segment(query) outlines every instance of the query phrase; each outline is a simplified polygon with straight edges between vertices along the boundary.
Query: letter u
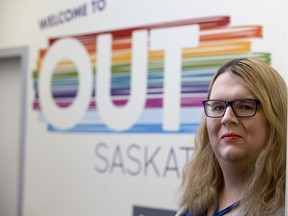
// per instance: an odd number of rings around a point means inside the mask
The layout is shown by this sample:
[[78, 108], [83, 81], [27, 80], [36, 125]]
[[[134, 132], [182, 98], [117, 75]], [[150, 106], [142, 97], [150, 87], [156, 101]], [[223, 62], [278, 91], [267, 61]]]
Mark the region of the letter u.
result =
[[112, 38], [111, 34], [98, 35], [97, 40], [97, 64], [96, 87], [96, 94], [97, 108], [100, 116], [106, 125], [111, 129], [119, 131], [126, 130], [132, 127], [140, 116], [145, 106], [147, 87], [147, 66], [148, 44], [147, 42], [148, 34], [146, 30], [134, 31], [132, 35], [132, 56], [130, 97], [125, 106], [119, 107], [114, 105], [110, 94], [111, 84], [111, 58]]

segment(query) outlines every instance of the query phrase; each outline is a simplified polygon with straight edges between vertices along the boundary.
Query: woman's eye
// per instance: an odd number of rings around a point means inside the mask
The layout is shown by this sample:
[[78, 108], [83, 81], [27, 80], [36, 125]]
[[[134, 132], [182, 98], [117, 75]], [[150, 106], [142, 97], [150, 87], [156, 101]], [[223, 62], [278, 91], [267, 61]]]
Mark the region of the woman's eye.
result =
[[239, 109], [244, 110], [251, 110], [255, 109], [251, 106], [247, 105], [242, 105], [238, 107]]
[[237, 104], [236, 105], [237, 109], [242, 110], [253, 110], [257, 107], [256, 106], [254, 102], [246, 101], [241, 101]]
[[212, 108], [213, 111], [221, 111], [225, 109], [225, 106], [221, 105], [213, 105]]

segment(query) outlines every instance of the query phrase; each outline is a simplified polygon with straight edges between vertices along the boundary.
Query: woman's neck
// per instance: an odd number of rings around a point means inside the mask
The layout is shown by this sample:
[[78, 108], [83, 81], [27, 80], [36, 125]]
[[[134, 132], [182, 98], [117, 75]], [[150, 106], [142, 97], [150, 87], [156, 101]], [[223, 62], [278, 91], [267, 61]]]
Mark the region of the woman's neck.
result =
[[235, 202], [241, 199], [242, 199], [242, 193], [244, 189], [245, 185], [245, 180], [247, 172], [247, 168], [246, 164], [233, 164], [229, 163], [231, 164], [222, 164], [221, 167], [223, 175], [224, 181], [223, 187], [221, 192], [219, 195], [219, 201], [218, 199], [219, 205], [219, 210], [225, 208]]
[[244, 185], [247, 173], [248, 168], [248, 164], [245, 160], [245, 162], [230, 162], [223, 161], [219, 162], [223, 175], [225, 186], [226, 187], [229, 189], [241, 188], [241, 190], [243, 185]]

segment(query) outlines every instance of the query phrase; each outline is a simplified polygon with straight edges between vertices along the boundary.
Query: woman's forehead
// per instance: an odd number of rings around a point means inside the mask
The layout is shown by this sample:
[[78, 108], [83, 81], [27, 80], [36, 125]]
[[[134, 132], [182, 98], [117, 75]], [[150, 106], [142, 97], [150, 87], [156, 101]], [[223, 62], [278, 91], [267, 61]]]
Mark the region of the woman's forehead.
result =
[[252, 95], [247, 85], [242, 78], [230, 72], [227, 72], [220, 74], [216, 79], [213, 84], [210, 93], [210, 98], [213, 97], [221, 96], [222, 97], [227, 96], [227, 98], [233, 97], [244, 98], [249, 98], [254, 95]]

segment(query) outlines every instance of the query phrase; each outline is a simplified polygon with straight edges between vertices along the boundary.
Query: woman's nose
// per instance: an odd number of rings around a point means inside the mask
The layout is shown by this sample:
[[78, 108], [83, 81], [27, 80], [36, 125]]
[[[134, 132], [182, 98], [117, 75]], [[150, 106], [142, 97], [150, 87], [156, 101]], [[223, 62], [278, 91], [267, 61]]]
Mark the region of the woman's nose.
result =
[[226, 109], [226, 110], [223, 117], [222, 118], [221, 123], [224, 124], [236, 124], [238, 123], [238, 119], [233, 110], [231, 106], [228, 106]]

